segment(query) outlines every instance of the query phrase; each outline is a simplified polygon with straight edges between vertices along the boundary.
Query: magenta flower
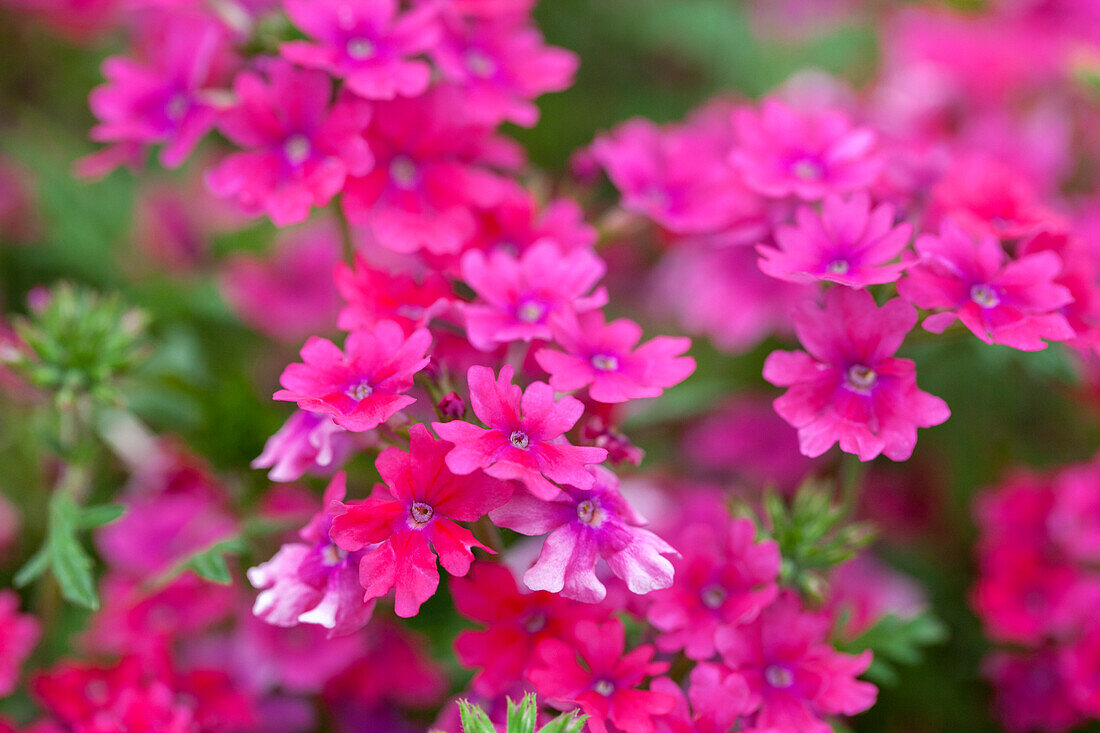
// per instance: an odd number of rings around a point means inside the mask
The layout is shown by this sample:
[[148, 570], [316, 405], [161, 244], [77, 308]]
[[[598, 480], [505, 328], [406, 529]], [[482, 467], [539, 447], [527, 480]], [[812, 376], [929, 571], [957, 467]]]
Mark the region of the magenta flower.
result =
[[996, 237], [989, 235], [974, 240], [950, 220], [943, 222], [939, 235], [921, 235], [915, 245], [919, 259], [908, 267], [906, 277], [898, 283], [898, 293], [918, 307], [940, 311], [923, 320], [924, 329], [940, 334], [957, 319], [984, 343], [996, 343], [1027, 351], [1046, 349], [1044, 340], [1059, 341], [1074, 338], [1075, 332], [1059, 309], [1073, 301], [1072, 295], [1066, 287], [1055, 283], [1063, 265], [1055, 252], [1046, 250], [1024, 255], [1010, 262]]
[[419, 329], [406, 337], [401, 327], [392, 321], [380, 321], [372, 331], [356, 331], [348, 334], [343, 352], [327, 338], [311, 337], [300, 351], [304, 363], [289, 364], [279, 379], [284, 388], [274, 393], [274, 399], [297, 402], [301, 409], [331, 416], [336, 424], [351, 431], [360, 432], [373, 429], [416, 400], [407, 394], [413, 385], [414, 375], [428, 364], [427, 350], [431, 343], [431, 334], [425, 329]]
[[338, 325], [342, 330], [372, 329], [380, 320], [391, 320], [397, 322], [408, 332], [428, 325], [432, 318], [444, 311], [452, 297], [452, 290], [446, 279], [437, 272], [431, 272], [420, 281], [405, 273], [396, 274], [371, 267], [361, 255], [356, 255], [354, 269], [343, 263], [338, 265], [333, 276], [336, 288], [347, 304], [339, 313]]
[[860, 192], [847, 200], [834, 196], [827, 197], [822, 204], [821, 214], [809, 206], [800, 207], [796, 212], [797, 226], [779, 226], [775, 233], [776, 247], [760, 245], [756, 248], [762, 256], [757, 264], [764, 273], [781, 280], [804, 283], [826, 281], [856, 288], [896, 281], [906, 267], [905, 263], [891, 263], [908, 246], [913, 230], [909, 223], [894, 224], [894, 208], [888, 204], [882, 204], [872, 210], [869, 195]]
[[879, 308], [867, 291], [836, 288], [826, 293], [824, 310], [806, 302], [792, 314], [796, 332], [806, 351], [773, 351], [764, 363], [763, 378], [775, 385], [791, 388], [773, 403], [778, 414], [799, 431], [801, 453], [815, 458], [839, 441], [841, 450], [858, 455], [861, 461], [868, 461], [882, 453], [894, 461], [908, 460], [916, 444], [916, 428], [938, 425], [949, 417], [950, 411], [944, 401], [917, 388], [914, 362], [893, 356], [918, 317], [913, 306], [897, 298]]
[[776, 596], [780, 558], [777, 544], [773, 541], [756, 542], [756, 528], [752, 521], [744, 518], [731, 521], [723, 542], [708, 525], [694, 525], [685, 531], [680, 546], [684, 548], [684, 557], [673, 563], [676, 569], [675, 581], [672, 587], [656, 592], [647, 613], [648, 620], [662, 632], [657, 642], [662, 651], [670, 652], [682, 649], [691, 660], [707, 660], [715, 654], [714, 638], [717, 628], [751, 622]]
[[379, 245], [404, 254], [422, 249], [437, 254], [457, 254], [476, 232], [475, 210], [495, 206], [508, 190], [508, 181], [492, 171], [493, 167], [514, 168], [523, 158], [514, 145], [495, 135], [491, 128], [462, 122], [464, 101], [451, 90], [433, 87], [424, 95], [414, 98], [399, 98], [375, 105], [368, 136], [369, 143], [378, 161], [367, 175], [360, 174], [348, 181], [341, 202], [351, 223], [364, 227]]
[[446, 458], [448, 469], [464, 476], [483, 468], [488, 475], [503, 480], [520, 480], [537, 497], [550, 500], [559, 494], [560, 488], [550, 481], [586, 489], [593, 487], [595, 479], [585, 466], [605, 461], [608, 453], [603, 448], [573, 446], [563, 437], [577, 422], [584, 410], [583, 403], [567, 395], [556, 402], [553, 389], [546, 383], [534, 382], [524, 391], [512, 383], [513, 367], [503, 366], [496, 381], [490, 368], [479, 366], [470, 367], [468, 374], [471, 407], [478, 418], [488, 429], [460, 420], [433, 423], [433, 428], [443, 439], [455, 443]]
[[480, 669], [471, 681], [475, 691], [488, 697], [502, 694], [521, 681], [534, 661], [536, 646], [544, 639], [566, 636], [578, 620], [586, 618], [603, 618], [607, 613], [598, 606], [577, 603], [547, 592], [521, 593], [510, 570], [506, 566], [495, 563], [475, 563], [468, 576], [450, 581], [450, 589], [456, 609], [464, 617], [484, 625], [484, 629], [468, 629], [459, 633], [454, 642], [455, 655], [464, 666]]
[[336, 512], [337, 503], [344, 499], [346, 492], [346, 475], [342, 472], [335, 476], [325, 491], [323, 507], [299, 533], [304, 543], [285, 543], [270, 560], [248, 570], [247, 575], [249, 582], [260, 591], [253, 606], [253, 614], [271, 625], [287, 627], [303, 624], [317, 624], [329, 630], [329, 637], [350, 634], [365, 625], [369, 620], [375, 604], [373, 600], [364, 601], [358, 579], [358, 564], [364, 552], [347, 552], [336, 545], [329, 537], [329, 530]]
[[571, 51], [546, 45], [541, 33], [533, 27], [507, 19], [470, 24], [451, 24], [441, 42], [430, 51], [444, 78], [459, 88], [466, 102], [462, 111], [475, 123], [490, 125], [508, 121], [524, 127], [532, 127], [539, 119], [539, 110], [532, 100], [544, 93], [562, 91], [570, 87], [579, 62], [577, 55]]
[[641, 528], [645, 521], [634, 512], [618, 490], [618, 480], [609, 470], [597, 468], [594, 472], [595, 482], [589, 491], [565, 486], [555, 499], [547, 501], [522, 493], [515, 494], [509, 503], [491, 513], [493, 523], [530, 536], [548, 534], [538, 560], [523, 576], [528, 588], [560, 593], [565, 597], [589, 603], [603, 601], [607, 590], [594, 573], [597, 560], [603, 558], [613, 573], [625, 581], [631, 592], [641, 594], [668, 587], [673, 583], [673, 565], [664, 555], [679, 556], [675, 549], [651, 531]]
[[251, 255], [235, 255], [226, 263], [222, 277], [222, 291], [241, 319], [258, 330], [276, 339], [297, 342], [311, 333], [329, 327], [339, 307], [339, 299], [333, 288], [333, 270], [340, 258], [340, 239], [335, 227], [316, 226], [295, 231], [278, 242], [273, 255], [262, 258]]
[[677, 234], [707, 234], [719, 231], [740, 231], [743, 239], [749, 241], [764, 235], [768, 229], [764, 199], [746, 187], [740, 173], [725, 160], [734, 141], [728, 106], [716, 104], [714, 110], [705, 110], [684, 124], [663, 129], [646, 119], [629, 120], [594, 141], [589, 151], [621, 193], [621, 205], [628, 211], [642, 215]]
[[846, 115], [836, 110], [800, 111], [773, 97], [764, 101], [758, 111], [742, 109], [734, 113], [733, 120], [739, 141], [729, 158], [751, 189], [767, 197], [778, 198], [793, 196], [809, 201], [819, 200], [830, 194], [848, 193], [869, 187], [874, 182], [882, 167], [882, 158], [877, 154], [875, 133], [867, 127], [853, 127]]
[[541, 204], [532, 192], [518, 185], [509, 187], [504, 197], [490, 208], [477, 212], [477, 232], [467, 248], [490, 251], [501, 249], [514, 254], [522, 253], [541, 240], [551, 240], [565, 253], [591, 249], [597, 238], [596, 229], [585, 221], [585, 212], [575, 200], [563, 197]]
[[587, 386], [592, 400], [605, 403], [619, 403], [638, 398], [658, 397], [664, 389], [680, 383], [695, 370], [695, 359], [682, 355], [690, 346], [690, 340], [682, 337], [659, 336], [636, 348], [642, 334], [640, 325], [628, 319], [619, 319], [607, 324], [601, 311], [593, 311], [577, 316], [567, 311], [550, 320], [552, 338], [564, 351], [543, 347], [534, 355], [538, 364], [551, 375], [550, 384], [558, 392], [575, 391]]
[[444, 459], [451, 447], [447, 442], [436, 440], [421, 423], [410, 430], [411, 446], [408, 453], [392, 446], [379, 455], [376, 466], [390, 496], [379, 490], [370, 498], [360, 503], [340, 506], [340, 512], [335, 516], [330, 534], [340, 548], [352, 553], [377, 544], [359, 563], [359, 577], [367, 599], [377, 598], [395, 588], [395, 612], [403, 618], [417, 615], [422, 603], [435, 593], [439, 580], [433, 546], [441, 564], [453, 576], [464, 576], [474, 558], [473, 547], [494, 552], [476, 541], [471, 533], [455, 521], [473, 522], [507, 501], [513, 489], [507, 483], [494, 480], [479, 471], [460, 476], [447, 469]]
[[[747, 729], [770, 729], [811, 733], [830, 733], [833, 729], [823, 718], [829, 715], [853, 715], [872, 707], [877, 695], [875, 685], [855, 679], [871, 664], [872, 655], [869, 650], [855, 656], [837, 652], [826, 640], [832, 620], [826, 614], [805, 612], [795, 596], [785, 593], [751, 624], [738, 627], [722, 627], [717, 631], [716, 645], [723, 659], [720, 664], [700, 663], [692, 673], [692, 687], [689, 693], [694, 709], [705, 718], [722, 717], [728, 710], [724, 692], [726, 688], [746, 685], [749, 691], [748, 710], [743, 714], [742, 723]], [[723, 682], [721, 686], [695, 684], [716, 676]]]
[[250, 464], [252, 468], [269, 468], [268, 477], [271, 481], [282, 482], [296, 481], [307, 472], [320, 473], [331, 472], [339, 468], [351, 455], [355, 448], [355, 442], [351, 433], [335, 423], [328, 415], [299, 410], [294, 413], [279, 430], [268, 439], [261, 454]]
[[32, 615], [19, 613], [19, 598], [13, 590], [0, 590], [0, 696], [6, 696], [14, 692], [19, 682], [22, 664], [31, 653], [38, 642], [41, 632], [41, 625]]
[[594, 733], [608, 733], [610, 721], [611, 729], [640, 733], [652, 733], [654, 726], [652, 718], [670, 712], [676, 704], [676, 698], [665, 693], [640, 688], [648, 677], [666, 672], [668, 662], [653, 661], [654, 649], [649, 645], [639, 646], [624, 654], [625, 644], [624, 627], [619, 619], [604, 622], [579, 621], [573, 630], [571, 643], [558, 639], [542, 640], [536, 650], [536, 665], [528, 675], [538, 694], [558, 704], [576, 705], [588, 716], [587, 726]]
[[549, 339], [551, 335], [549, 321], [552, 315], [569, 311], [583, 313], [603, 306], [607, 301], [606, 291], [602, 288], [588, 294], [605, 273], [605, 264], [589, 249], [563, 254], [553, 243], [541, 241], [517, 257], [498, 249], [487, 256], [481, 251], [469, 251], [462, 257], [461, 266], [463, 278], [484, 302], [467, 305], [464, 310], [469, 341], [476, 348], [488, 352], [499, 344], [518, 340]]
[[[178, 168], [198, 143], [214, 127], [217, 110], [207, 90], [227, 68], [230, 55], [230, 33], [224, 25], [205, 14], [173, 14], [171, 22], [164, 23], [156, 43], [149, 43], [153, 56], [147, 63], [116, 55], [105, 60], [102, 68], [106, 83], [94, 89], [89, 96], [89, 106], [99, 122], [91, 131], [92, 140], [124, 147], [136, 145], [142, 153], [146, 145], [163, 144], [159, 157], [165, 167]], [[105, 162], [112, 158], [116, 163], [129, 156], [120, 149], [117, 154], [105, 152], [94, 154], [93, 158]]]
[[418, 96], [427, 89], [432, 74], [428, 62], [412, 58], [433, 47], [439, 39], [439, 28], [434, 7], [426, 4], [399, 15], [399, 2], [394, 0], [287, 0], [285, 7], [290, 20], [315, 41], [291, 41], [280, 45], [281, 56], [303, 67], [323, 70], [344, 81], [349, 90], [366, 99], [391, 99], [397, 96]]
[[369, 119], [369, 107], [360, 100], [345, 98], [331, 105], [332, 83], [327, 74], [319, 71], [296, 69], [283, 60], [272, 60], [264, 65], [266, 79], [251, 71], [240, 72], [234, 82], [237, 104], [223, 114], [217, 125], [222, 133], [244, 151], [231, 153], [205, 175], [208, 188], [217, 195], [233, 199], [249, 215], [267, 213], [277, 227], [305, 221], [313, 206], [325, 207], [343, 188], [348, 177], [365, 175], [373, 165], [373, 157], [362, 133]]

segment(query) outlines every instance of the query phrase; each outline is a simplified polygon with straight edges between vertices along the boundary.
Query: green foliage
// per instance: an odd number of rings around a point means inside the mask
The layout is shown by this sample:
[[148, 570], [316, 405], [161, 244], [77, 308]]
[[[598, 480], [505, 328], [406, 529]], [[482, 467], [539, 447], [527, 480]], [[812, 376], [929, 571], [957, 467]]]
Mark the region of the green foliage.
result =
[[146, 318], [141, 312], [127, 307], [118, 296], [101, 296], [91, 290], [62, 282], [46, 293], [44, 305], [28, 317], [16, 320], [15, 328], [26, 349], [13, 349], [4, 356], [36, 386], [54, 393], [59, 405], [70, 404], [86, 393], [104, 402], [118, 402], [113, 382], [131, 371], [143, 359], [147, 352], [143, 339]]
[[[525, 696], [519, 706], [509, 697], [506, 728], [507, 733], [536, 733], [538, 710], [536, 696], [532, 693]], [[464, 733], [496, 733], [496, 728], [482, 709], [466, 700], [459, 700], [460, 714]], [[580, 714], [575, 710], [559, 716], [539, 729], [537, 733], [581, 733], [588, 716]]]
[[181, 560], [156, 581], [156, 585], [165, 585], [184, 572], [191, 571], [205, 580], [222, 585], [228, 585], [233, 581], [225, 556], [241, 554], [247, 547], [242, 536], [234, 536], [227, 539], [219, 541]]
[[[841, 650], [856, 653], [866, 649], [872, 650], [875, 658], [863, 677], [882, 686], [895, 686], [898, 682], [897, 665], [916, 666], [924, 660], [923, 648], [946, 641], [948, 635], [946, 627], [933, 614], [925, 612], [910, 618], [902, 618], [892, 614], [884, 616], [873, 625], [854, 638], [837, 644]], [[841, 618], [839, 626], [843, 626], [846, 620]]]
[[91, 610], [99, 609], [99, 601], [96, 593], [92, 559], [81, 543], [77, 532], [106, 525], [124, 514], [124, 507], [108, 504], [82, 508], [73, 499], [71, 487], [83, 481], [78, 468], [68, 468], [69, 473], [54, 492], [49, 505], [49, 523], [44, 544], [16, 574], [14, 582], [18, 588], [34, 581], [49, 569], [57, 580], [62, 596], [71, 602]]
[[829, 570], [851, 558], [861, 549], [867, 546], [874, 537], [873, 528], [867, 523], [848, 523], [848, 507], [833, 503], [830, 484], [816, 480], [809, 480], [799, 488], [789, 505], [773, 490], [766, 491], [763, 499], [766, 524], [761, 528], [766, 536], [777, 541], [782, 558], [779, 582], [795, 588], [814, 601], [821, 601], [825, 584], [824, 577]]

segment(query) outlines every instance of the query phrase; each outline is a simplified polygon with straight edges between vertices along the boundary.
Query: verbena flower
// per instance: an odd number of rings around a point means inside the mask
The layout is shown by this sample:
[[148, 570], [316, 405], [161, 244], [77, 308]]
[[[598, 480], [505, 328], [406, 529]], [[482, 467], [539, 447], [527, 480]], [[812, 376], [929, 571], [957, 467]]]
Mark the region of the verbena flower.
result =
[[893, 356], [917, 320], [914, 307], [898, 298], [878, 308], [868, 292], [839, 288], [826, 292], [824, 309], [808, 302], [792, 314], [795, 330], [806, 351], [776, 351], [768, 356], [763, 369], [765, 380], [790, 389], [774, 402], [776, 411], [799, 431], [801, 453], [814, 458], [835, 445], [867, 462], [881, 453], [898, 462], [909, 458], [915, 446], [917, 428], [938, 425], [951, 415], [945, 402], [917, 388], [914, 362]]

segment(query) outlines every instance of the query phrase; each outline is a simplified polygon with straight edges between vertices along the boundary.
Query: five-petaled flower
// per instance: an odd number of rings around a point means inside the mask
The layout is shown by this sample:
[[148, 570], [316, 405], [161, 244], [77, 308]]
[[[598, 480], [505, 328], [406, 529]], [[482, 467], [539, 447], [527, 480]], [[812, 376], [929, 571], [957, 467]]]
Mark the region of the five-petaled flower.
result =
[[763, 377], [772, 384], [791, 388], [774, 402], [776, 412], [799, 431], [801, 453], [815, 458], [839, 441], [841, 450], [858, 455], [865, 462], [882, 453], [896, 462], [908, 459], [916, 445], [916, 428], [938, 425], [949, 417], [950, 411], [944, 401], [917, 388], [914, 362], [893, 356], [917, 320], [916, 310], [902, 299], [894, 299], [879, 308], [867, 291], [835, 288], [826, 293], [824, 310], [809, 302], [793, 312], [794, 329], [806, 351], [773, 351], [764, 363]]
[[279, 380], [284, 389], [275, 392], [274, 399], [297, 402], [302, 409], [331, 416], [335, 423], [349, 430], [359, 432], [373, 429], [413, 402], [415, 398], [406, 394], [413, 385], [414, 375], [428, 364], [429, 358], [425, 354], [431, 343], [431, 334], [425, 329], [419, 329], [406, 337], [401, 327], [392, 321], [380, 321], [372, 331], [354, 331], [347, 336], [344, 352], [325, 338], [311, 337], [300, 351], [304, 362], [287, 365]]
[[477, 541], [471, 533], [455, 522], [473, 522], [506, 501], [512, 493], [512, 486], [477, 472], [459, 476], [450, 471], [443, 460], [451, 445], [434, 438], [424, 425], [418, 423], [410, 431], [411, 446], [408, 452], [393, 446], [379, 454], [375, 465], [386, 486], [377, 488], [373, 496], [359, 503], [340, 505], [332, 521], [331, 537], [340, 548], [349, 552], [369, 550], [360, 560], [359, 577], [367, 600], [384, 596], [391, 588], [395, 589], [395, 612], [404, 618], [416, 615], [422, 603], [435, 594], [439, 581], [434, 549], [439, 561], [450, 574], [461, 577], [467, 573], [474, 558], [472, 548], [495, 552]]
[[459, 474], [468, 474], [480, 469], [501, 480], [519, 479], [536, 497], [553, 500], [561, 490], [551, 481], [584, 489], [591, 488], [596, 479], [585, 467], [606, 460], [607, 451], [601, 448], [571, 445], [563, 435], [574, 426], [584, 411], [583, 403], [567, 395], [555, 401], [554, 389], [544, 382], [534, 382], [524, 390], [512, 383], [514, 369], [510, 366], [503, 367], [495, 380], [491, 369], [475, 365], [468, 370], [471, 405], [476, 416], [487, 428], [459, 420], [432, 423], [439, 436], [455, 444], [446, 459], [449, 469]]

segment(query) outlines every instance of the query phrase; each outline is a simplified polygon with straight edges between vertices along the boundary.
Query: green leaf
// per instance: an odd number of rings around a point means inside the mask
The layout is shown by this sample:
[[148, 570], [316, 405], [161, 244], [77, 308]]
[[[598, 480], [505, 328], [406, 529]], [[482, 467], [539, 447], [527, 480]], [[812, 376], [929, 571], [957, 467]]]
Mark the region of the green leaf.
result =
[[[853, 639], [837, 644], [841, 650], [856, 653], [869, 649], [874, 653], [874, 659], [864, 677], [871, 681], [884, 686], [895, 686], [898, 681], [897, 665], [914, 666], [923, 661], [923, 648], [945, 641], [948, 631], [941, 621], [928, 611], [910, 618], [902, 618], [891, 614], [885, 616]], [[843, 617], [840, 621], [841, 626], [848, 622]]]
[[43, 546], [23, 565], [13, 578], [13, 584], [16, 588], [20, 588], [24, 587], [32, 582], [42, 575], [48, 569], [50, 562], [50, 557], [45, 546]]
[[184, 565], [183, 570], [190, 569], [202, 578], [211, 582], [223, 585], [229, 585], [232, 580], [225, 556], [227, 554], [237, 554], [242, 550], [240, 537], [219, 542], [209, 548], [194, 555]]
[[512, 699], [508, 697], [507, 728], [507, 733], [534, 733], [537, 722], [537, 706], [535, 694], [526, 694], [520, 705], [516, 705]]
[[541, 728], [539, 733], [582, 733], [588, 715], [579, 715], [579, 710], [575, 710], [561, 715]]
[[50, 521], [46, 544], [49, 563], [59, 584], [62, 596], [71, 602], [96, 611], [99, 607], [92, 570], [92, 559], [80, 544], [76, 534], [76, 519], [79, 509], [65, 492], [57, 492], [51, 501], [50, 510]]
[[78, 529], [92, 529], [107, 525], [119, 518], [126, 512], [126, 506], [117, 504], [103, 504], [95, 506], [82, 508], [78, 513], [75, 524]]
[[466, 699], [459, 700], [461, 722], [465, 733], [496, 733], [495, 728], [483, 710], [477, 706], [469, 703]]

